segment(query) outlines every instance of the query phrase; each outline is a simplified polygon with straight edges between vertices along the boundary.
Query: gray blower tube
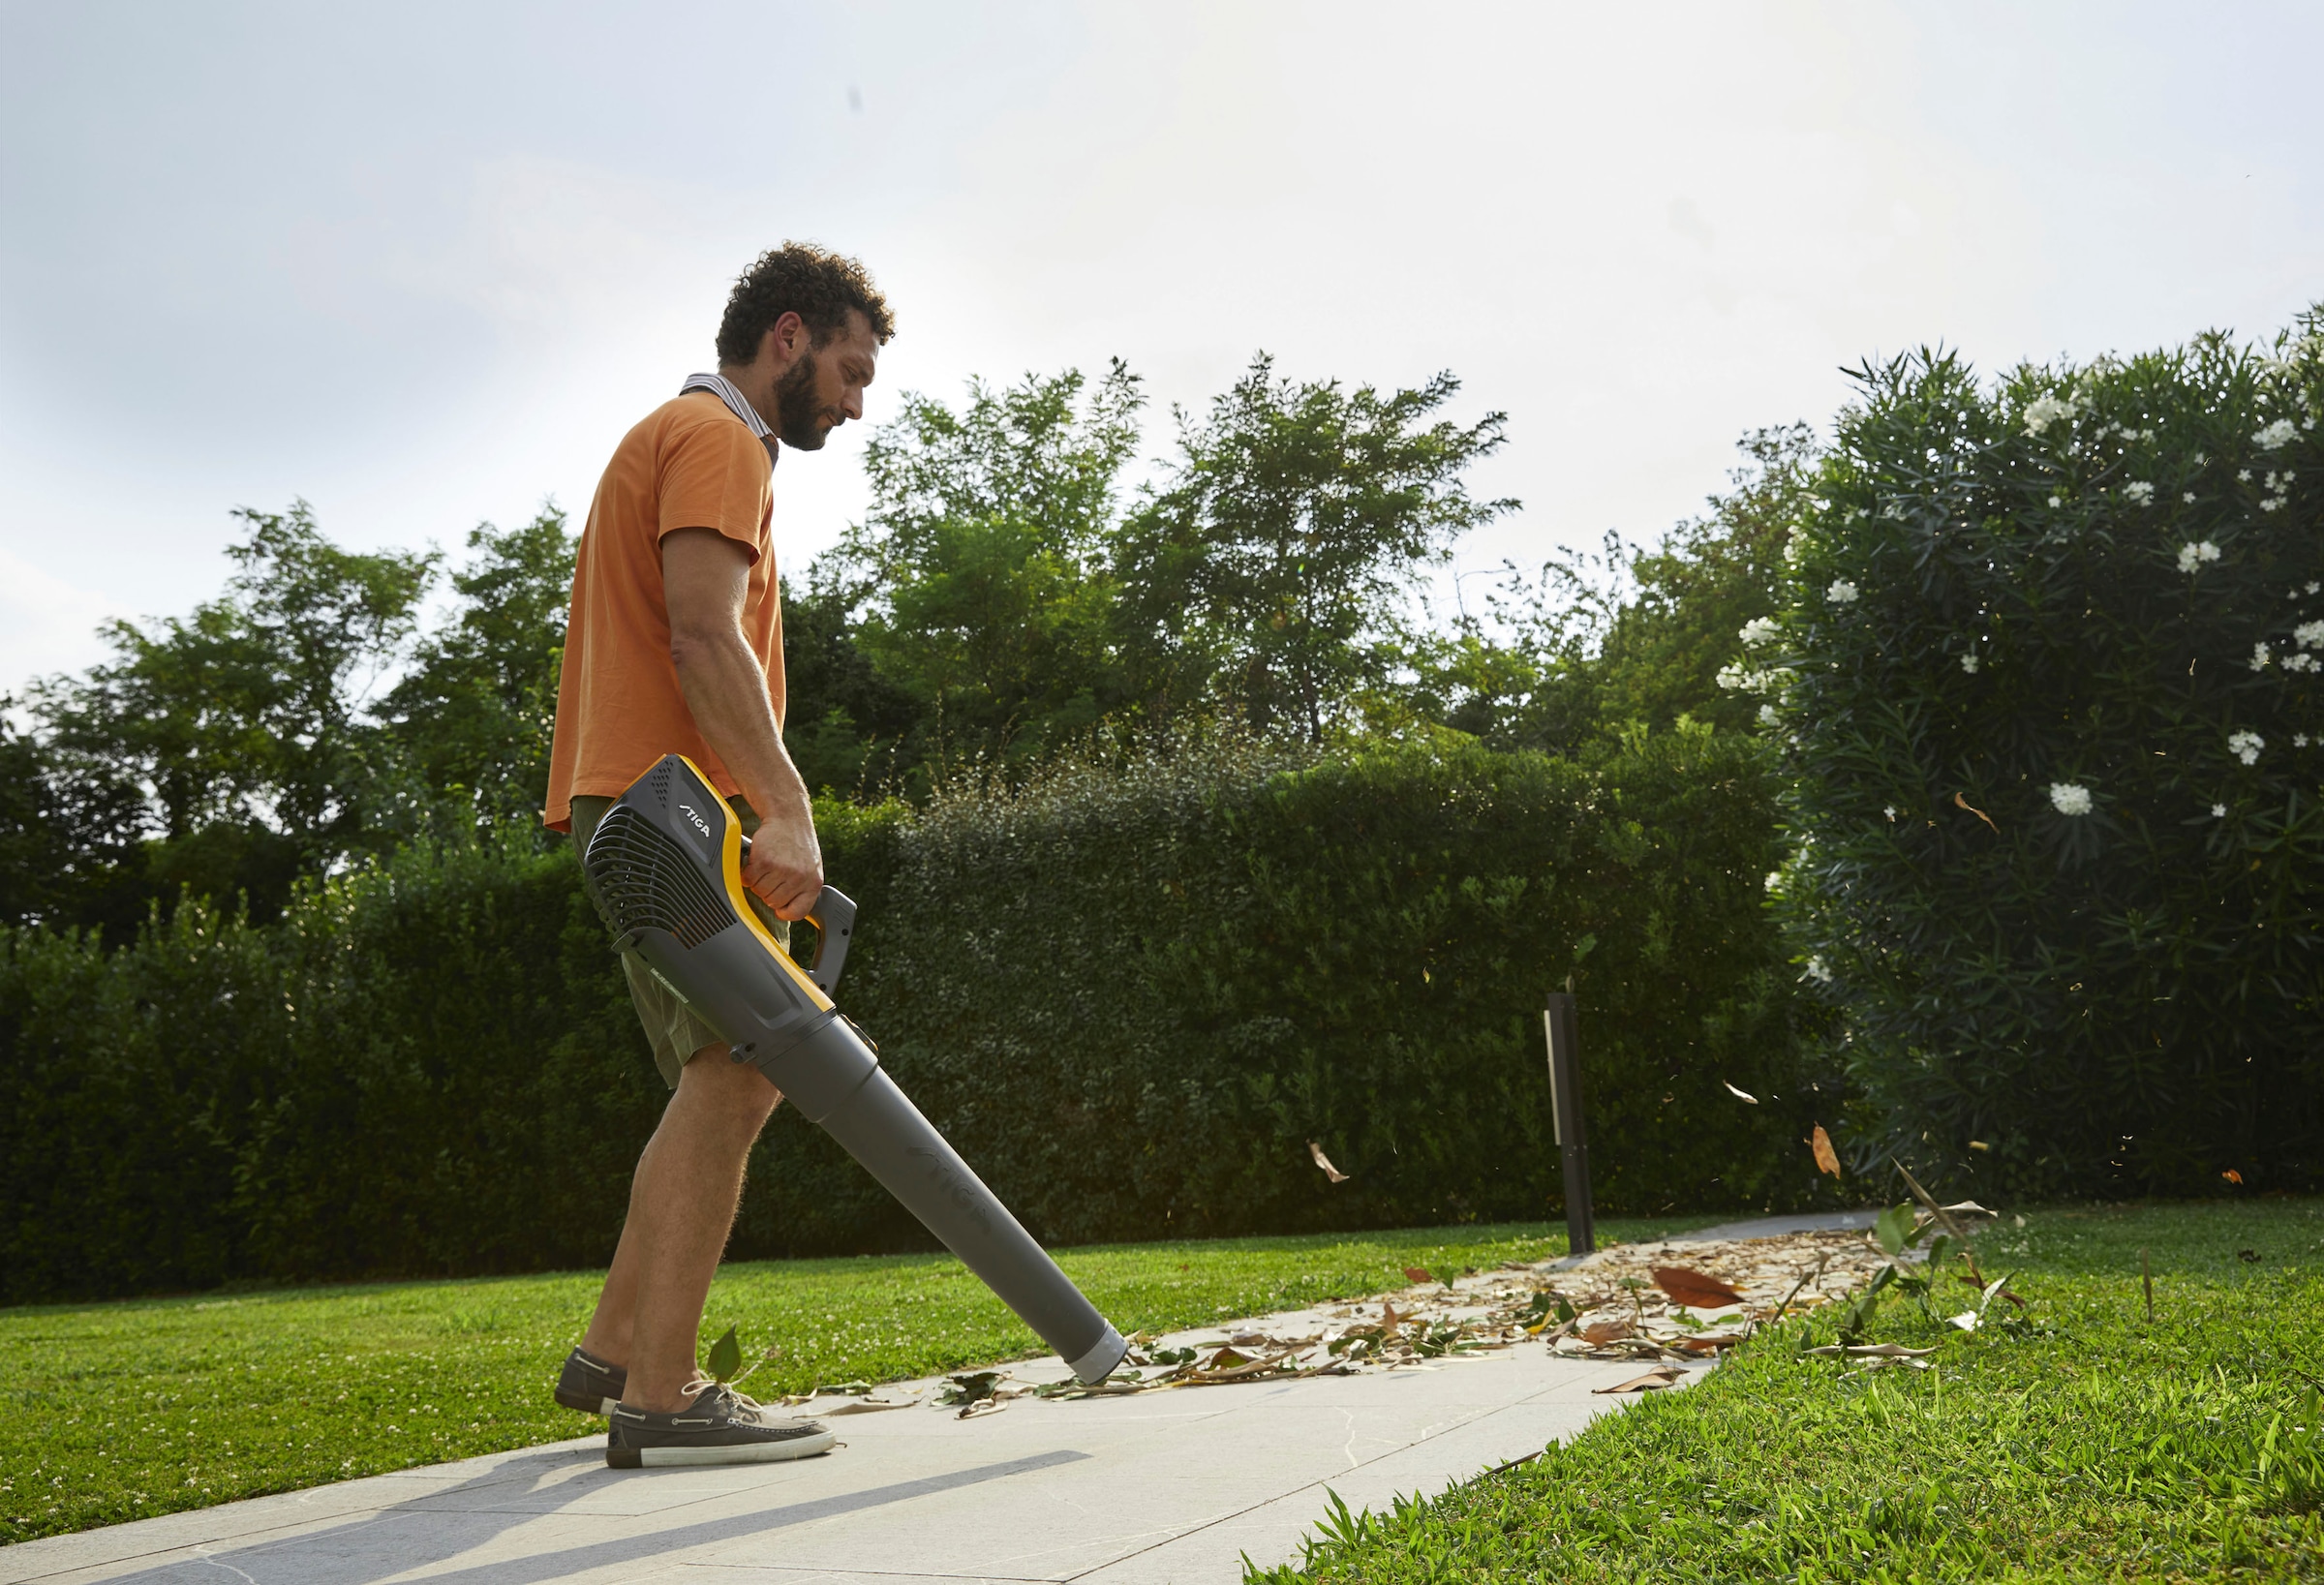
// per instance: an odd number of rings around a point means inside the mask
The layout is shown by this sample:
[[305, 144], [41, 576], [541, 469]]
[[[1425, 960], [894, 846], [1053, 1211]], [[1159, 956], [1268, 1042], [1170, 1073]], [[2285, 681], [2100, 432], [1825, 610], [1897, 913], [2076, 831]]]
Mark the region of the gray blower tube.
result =
[[819, 928], [815, 961], [803, 971], [786, 960], [738, 913], [739, 879], [730, 888], [724, 848], [733, 813], [688, 760], [672, 754], [640, 777], [602, 817], [583, 860], [591, 893], [618, 939], [728, 1041], [736, 1060], [753, 1063], [808, 1119], [825, 1130], [976, 1274], [1088, 1385], [1103, 1381], [1126, 1356], [1127, 1344], [886, 1074], [860, 1030], [829, 1004], [853, 930], [854, 904], [828, 887], [808, 918]]

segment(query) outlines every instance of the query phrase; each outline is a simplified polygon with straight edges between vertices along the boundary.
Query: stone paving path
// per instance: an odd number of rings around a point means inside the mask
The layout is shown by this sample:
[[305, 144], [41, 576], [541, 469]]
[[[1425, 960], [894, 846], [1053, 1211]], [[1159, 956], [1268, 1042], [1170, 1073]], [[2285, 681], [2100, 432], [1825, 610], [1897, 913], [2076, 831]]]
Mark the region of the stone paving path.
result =
[[[1083, 1400], [1020, 1399], [967, 1421], [927, 1406], [832, 1417], [844, 1446], [829, 1457], [731, 1469], [609, 1471], [599, 1436], [161, 1517], [0, 1548], [0, 1585], [527, 1585], [549, 1581], [653, 1581], [659, 1585], [964, 1585], [977, 1581], [1086, 1581], [1092, 1585], [1183, 1585], [1238, 1580], [1243, 1555], [1269, 1565], [1293, 1558], [1335, 1493], [1353, 1509], [1383, 1508], [1397, 1494], [1430, 1493], [1571, 1436], [1627, 1399], [1595, 1392], [1637, 1374], [1637, 1364], [1562, 1358], [1533, 1343], [1414, 1368]], [[1750, 1236], [1854, 1223], [1839, 1215], [1707, 1228], [1688, 1238]], [[1264, 1318], [1275, 1331], [1318, 1330], [1330, 1317], [1326, 1309]], [[1173, 1335], [1171, 1347], [1231, 1335], [1261, 1323], [1249, 1319]], [[1055, 1360], [1011, 1366], [1019, 1380], [1061, 1380]]]

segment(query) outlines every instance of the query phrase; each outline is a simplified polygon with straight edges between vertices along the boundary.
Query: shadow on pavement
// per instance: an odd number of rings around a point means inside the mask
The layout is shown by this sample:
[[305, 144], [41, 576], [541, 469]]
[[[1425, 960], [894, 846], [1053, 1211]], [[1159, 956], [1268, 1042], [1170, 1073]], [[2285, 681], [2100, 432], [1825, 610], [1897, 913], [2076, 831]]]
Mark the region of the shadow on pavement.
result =
[[[237, 1578], [251, 1585], [366, 1585], [454, 1561], [518, 1525], [554, 1516], [558, 1509], [459, 1508], [460, 1496], [501, 1488], [504, 1502], [537, 1490], [550, 1466], [568, 1468], [574, 1455], [564, 1451], [511, 1459], [474, 1480], [400, 1503], [351, 1524], [275, 1539], [202, 1548], [201, 1554], [114, 1577], [115, 1585], [216, 1585]], [[595, 1570], [750, 1536], [1086, 1459], [1090, 1454], [1062, 1449], [784, 1506], [429, 1574], [429, 1585], [521, 1585], [564, 1579]], [[602, 1492], [605, 1480], [571, 1481], [567, 1502]], [[606, 1475], [609, 1479], [630, 1480], [699, 1472], [675, 1470]], [[633, 1524], [651, 1522], [632, 1515], [605, 1515]], [[714, 1503], [731, 1493], [717, 1493], [700, 1500]]]

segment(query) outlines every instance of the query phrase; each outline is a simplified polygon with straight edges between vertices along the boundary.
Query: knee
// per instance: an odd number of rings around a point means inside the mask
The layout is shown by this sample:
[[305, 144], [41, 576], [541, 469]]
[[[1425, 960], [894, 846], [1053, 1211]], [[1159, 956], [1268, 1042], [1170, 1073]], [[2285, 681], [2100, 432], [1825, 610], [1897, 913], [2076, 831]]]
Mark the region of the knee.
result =
[[728, 1047], [723, 1044], [703, 1048], [681, 1069], [680, 1091], [754, 1135], [780, 1102], [781, 1094], [755, 1065], [732, 1061]]

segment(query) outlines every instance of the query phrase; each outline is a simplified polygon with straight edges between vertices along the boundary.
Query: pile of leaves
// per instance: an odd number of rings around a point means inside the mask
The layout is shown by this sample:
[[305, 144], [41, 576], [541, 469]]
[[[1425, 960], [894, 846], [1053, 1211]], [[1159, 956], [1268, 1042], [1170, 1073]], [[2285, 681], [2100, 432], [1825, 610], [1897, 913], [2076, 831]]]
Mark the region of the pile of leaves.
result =
[[824, 1386], [781, 1401], [822, 1416], [928, 1405], [954, 1409], [962, 1419], [993, 1414], [1019, 1397], [1081, 1399], [1392, 1370], [1427, 1369], [1538, 1341], [1567, 1358], [1652, 1361], [1656, 1370], [1599, 1391], [1644, 1391], [1674, 1386], [1686, 1365], [1703, 1363], [1787, 1315], [1843, 1305], [1843, 1336], [1855, 1337], [1887, 1292], [1930, 1292], [1948, 1251], [1940, 1225], [1981, 1212], [1971, 1204], [1920, 1210], [1907, 1204], [1883, 1214], [1877, 1234], [1844, 1231], [1808, 1232], [1762, 1238], [1617, 1245], [1574, 1262], [1510, 1263], [1490, 1272], [1407, 1269], [1416, 1286], [1375, 1300], [1302, 1309], [1226, 1328], [1160, 1336], [1136, 1334], [1123, 1366], [1104, 1382], [1089, 1385], [999, 1367], [954, 1375], [931, 1386], [874, 1389], [862, 1382]]

